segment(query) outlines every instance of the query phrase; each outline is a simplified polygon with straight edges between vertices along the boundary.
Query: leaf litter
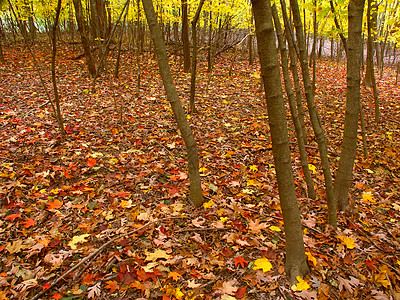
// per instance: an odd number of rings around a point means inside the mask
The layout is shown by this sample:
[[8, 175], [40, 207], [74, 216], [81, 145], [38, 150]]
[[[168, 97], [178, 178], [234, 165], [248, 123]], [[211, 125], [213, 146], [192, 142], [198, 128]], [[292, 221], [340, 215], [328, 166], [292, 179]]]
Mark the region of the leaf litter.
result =
[[[303, 220], [305, 245], [311, 273], [305, 278], [299, 278], [297, 285], [290, 286], [284, 274], [284, 235], [265, 107], [253, 75], [258, 66], [248, 67], [245, 57], [236, 61], [234, 76], [228, 77], [229, 56], [220, 56], [206, 92], [207, 76], [205, 62], [200, 60], [196, 104], [200, 113], [188, 118], [198, 143], [203, 190], [206, 201], [200, 209], [194, 209], [187, 204], [188, 184], [183, 143], [173, 119], [153, 58], [145, 54], [141, 60], [143, 75], [140, 95], [136, 98], [135, 63], [131, 56], [124, 54], [125, 63], [118, 79], [105, 76], [98, 81], [95, 93], [90, 93], [90, 78], [86, 78], [84, 60], [71, 60], [72, 49], [61, 48], [57, 74], [67, 135], [66, 141], [61, 141], [50, 107], [42, 104], [46, 101], [28, 55], [20, 46], [6, 50], [7, 65], [2, 65], [0, 117], [1, 135], [0, 197], [2, 201], [0, 212], [0, 299], [61, 298], [200, 299], [362, 299], [381, 299], [398, 298], [400, 294], [399, 163], [399, 122], [400, 91], [394, 84], [394, 72], [388, 68], [379, 84], [382, 118], [380, 125], [373, 124], [373, 103], [372, 92], [363, 88], [362, 97], [367, 123], [369, 157], [357, 156], [351, 192], [352, 215], [339, 214], [338, 232], [332, 234], [326, 226], [326, 206], [320, 162], [314, 139], [309, 137], [309, 163], [313, 168], [313, 177], [319, 197], [315, 201], [307, 198], [291, 122], [289, 128], [296, 187]], [[344, 118], [346, 77], [344, 65], [320, 60], [316, 97], [330, 144], [331, 153], [339, 152]], [[186, 107], [189, 88], [189, 75], [180, 71], [177, 57], [171, 57], [171, 64], [178, 91]], [[36, 51], [41, 54], [41, 70], [49, 81], [49, 51], [38, 44]], [[331, 155], [331, 167], [336, 170], [338, 157]]]

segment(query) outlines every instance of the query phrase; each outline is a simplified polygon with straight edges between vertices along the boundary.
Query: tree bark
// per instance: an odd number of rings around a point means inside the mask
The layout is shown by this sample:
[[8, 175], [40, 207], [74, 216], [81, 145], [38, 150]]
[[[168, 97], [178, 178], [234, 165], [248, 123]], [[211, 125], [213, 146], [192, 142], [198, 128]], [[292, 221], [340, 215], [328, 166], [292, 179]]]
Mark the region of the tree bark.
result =
[[182, 39], [183, 47], [184, 67], [184, 72], [189, 74], [191, 65], [190, 50], [189, 33], [188, 16], [188, 7], [187, 0], [182, 0], [181, 4], [182, 14]]
[[336, 203], [333, 196], [333, 188], [332, 177], [328, 157], [328, 153], [326, 143], [326, 138], [324, 132], [314, 99], [313, 93], [312, 92], [310, 76], [308, 66], [308, 59], [302, 26], [299, 8], [297, 0], [290, 0], [291, 7], [293, 14], [294, 25], [296, 29], [296, 33], [299, 49], [301, 66], [304, 84], [305, 93], [311, 121], [316, 137], [319, 149], [321, 159], [321, 163], [324, 174], [326, 190], [326, 195], [328, 207], [328, 214], [329, 224], [335, 228], [337, 227], [337, 218]]
[[[377, 14], [376, 12], [378, 8], [376, 0], [372, 3], [368, 2], [369, 6], [367, 12], [367, 25], [369, 24], [370, 28], [370, 32], [367, 37], [367, 50], [366, 69], [363, 84], [368, 87], [372, 87], [373, 83], [372, 77], [374, 72], [374, 42], [376, 38], [376, 34], [375, 34], [377, 27]], [[373, 8], [375, 12], [371, 14]]]
[[276, 170], [281, 207], [283, 212], [284, 228], [286, 240], [286, 259], [285, 268], [289, 278], [292, 283], [296, 283], [296, 276], [305, 276], [309, 271], [306, 261], [300, 216], [295, 190], [287, 129], [286, 116], [280, 78], [279, 64], [276, 51], [275, 38], [272, 21], [271, 5], [269, 0], [251, 0], [255, 21], [258, 49], [261, 65], [261, 73], [265, 88], [269, 92], [265, 94], [271, 131], [272, 147]]
[[174, 115], [176, 121], [186, 146], [187, 152], [188, 169], [190, 184], [190, 189], [189, 200], [194, 206], [198, 207], [202, 205], [203, 201], [199, 171], [199, 163], [197, 147], [194, 137], [175, 87], [169, 66], [167, 54], [161, 31], [158, 25], [154, 9], [152, 0], [142, 0], [143, 5], [150, 31], [158, 61], [159, 68], [168, 99], [171, 105]]
[[56, 14], [53, 27], [52, 34], [52, 51], [51, 66], [52, 80], [54, 95], [54, 103], [56, 110], [55, 112], [59, 130], [63, 138], [65, 138], [66, 133], [64, 129], [63, 120], [62, 113], [61, 115], [60, 103], [57, 85], [55, 67], [56, 49], [57, 51], [56, 38], [56, 33], [58, 25], [61, 8], [61, 4], [62, 0], [58, 0], [56, 11]]
[[192, 29], [192, 36], [193, 50], [192, 54], [191, 75], [190, 96], [190, 113], [196, 113], [197, 111], [195, 107], [195, 95], [197, 64], [197, 22], [199, 18], [202, 7], [205, 1], [206, 0], [200, 0], [195, 16], [191, 23]]
[[360, 70], [362, 55], [362, 21], [364, 5], [365, 0], [350, 0], [348, 8], [348, 28], [349, 36], [348, 40], [347, 67], [347, 86], [346, 109], [344, 129], [343, 141], [337, 174], [335, 181], [334, 192], [335, 201], [337, 201], [339, 209], [343, 210], [347, 208], [349, 204], [348, 195], [350, 187], [356, 153], [358, 123], [360, 111], [360, 90], [361, 74]]
[[87, 35], [86, 27], [84, 19], [82, 5], [81, 0], [73, 0], [73, 2], [75, 9], [75, 13], [76, 19], [78, 26], [78, 30], [80, 34], [81, 38], [82, 45], [84, 50], [85, 57], [88, 70], [91, 76], [95, 76], [96, 74], [96, 69], [93, 57], [91, 53], [91, 51], [89, 41]]
[[301, 164], [306, 184], [307, 185], [308, 197], [315, 200], [316, 198], [316, 194], [308, 163], [307, 154], [304, 141], [302, 127], [298, 115], [296, 107], [295, 98], [292, 87], [289, 71], [287, 55], [286, 44], [284, 39], [280, 22], [277, 9], [275, 4], [273, 4], [272, 9], [272, 14], [276, 30], [276, 34], [278, 38], [279, 47], [281, 54], [281, 62], [284, 79], [285, 88], [289, 103], [290, 110], [296, 133], [299, 149]]

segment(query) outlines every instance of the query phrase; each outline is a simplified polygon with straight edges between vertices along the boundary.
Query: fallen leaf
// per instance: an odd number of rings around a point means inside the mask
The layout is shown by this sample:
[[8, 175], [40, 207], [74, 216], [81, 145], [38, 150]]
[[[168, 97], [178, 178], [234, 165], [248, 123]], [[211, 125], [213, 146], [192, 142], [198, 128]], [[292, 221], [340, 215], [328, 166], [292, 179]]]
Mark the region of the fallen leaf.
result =
[[260, 258], [262, 259], [257, 259], [254, 263], [254, 265], [253, 270], [262, 269], [264, 273], [265, 273], [271, 270], [272, 269], [272, 265], [267, 258]]

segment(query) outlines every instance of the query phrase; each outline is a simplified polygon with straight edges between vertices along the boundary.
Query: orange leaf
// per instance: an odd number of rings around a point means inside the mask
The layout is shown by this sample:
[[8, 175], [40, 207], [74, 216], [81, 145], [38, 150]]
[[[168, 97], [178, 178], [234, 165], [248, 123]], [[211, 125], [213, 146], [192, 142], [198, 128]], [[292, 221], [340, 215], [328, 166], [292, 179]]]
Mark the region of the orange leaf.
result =
[[6, 216], [5, 219], [9, 219], [12, 223], [16, 218], [21, 218], [21, 214], [13, 214]]
[[64, 170], [63, 168], [63, 172], [65, 176], [67, 179], [72, 178], [73, 178], [73, 176], [69, 174], [69, 171], [71, 170]]
[[107, 281], [106, 283], [108, 284], [104, 287], [107, 289], [110, 289], [110, 294], [114, 292], [115, 290], [119, 289], [119, 285], [118, 285], [117, 281], [113, 280], [111, 281]]
[[84, 276], [82, 280], [82, 284], [92, 285], [94, 282], [94, 274], [92, 273], [87, 272], [85, 276]]
[[51, 284], [49, 283], [47, 283], [43, 286], [43, 290], [46, 290], [50, 288], [51, 286]]
[[45, 204], [49, 207], [46, 209], [55, 209], [60, 208], [63, 204], [63, 202], [58, 200], [54, 200], [56, 201], [50, 201]]
[[35, 225], [35, 221], [33, 219], [29, 218], [25, 221], [23, 226], [26, 228], [28, 228]]
[[50, 298], [52, 299], [61, 299], [63, 296], [59, 293], [57, 293]]
[[246, 265], [247, 267], [248, 262], [242, 257], [236, 257], [235, 260], [235, 266], [236, 268], [239, 263], [243, 269]]
[[94, 157], [89, 157], [87, 161], [87, 166], [88, 164], [89, 168], [93, 168], [93, 167], [96, 163], [96, 159], [92, 158]]
[[178, 281], [179, 279], [180, 276], [181, 278], [181, 274], [180, 274], [176, 272], [171, 272], [168, 274], [168, 278], [173, 278], [174, 281]]

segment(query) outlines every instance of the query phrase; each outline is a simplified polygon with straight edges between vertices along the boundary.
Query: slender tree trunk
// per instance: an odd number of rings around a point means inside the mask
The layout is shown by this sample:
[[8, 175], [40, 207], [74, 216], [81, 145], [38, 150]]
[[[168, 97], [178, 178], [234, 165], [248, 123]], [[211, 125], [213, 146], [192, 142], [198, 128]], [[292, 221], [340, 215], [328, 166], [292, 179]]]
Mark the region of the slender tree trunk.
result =
[[140, 47], [139, 43], [140, 39], [140, 13], [141, 15], [140, 6], [140, 2], [137, 0], [137, 23], [136, 50], [136, 62], [137, 66], [136, 75], [137, 80], [136, 91], [136, 97], [138, 98], [140, 94], [141, 82], [141, 74], [140, 55]]
[[334, 17], [334, 21], [336, 28], [337, 29], [341, 40], [345, 51], [347, 56], [347, 50], [348, 52], [347, 46], [347, 42], [345, 36], [344, 38], [343, 30], [342, 30], [338, 20], [337, 18], [336, 11], [334, 5], [333, 0], [330, 0], [330, 7]]
[[[373, 83], [372, 77], [374, 72], [374, 42], [376, 38], [375, 31], [376, 33], [377, 19], [377, 13], [376, 13], [378, 6], [376, 0], [372, 3], [367, 2], [370, 5], [367, 11], [367, 27], [369, 23], [370, 33], [368, 33], [367, 40], [367, 50], [366, 69], [363, 84], [368, 87], [372, 87]], [[375, 12], [371, 13], [372, 8]]]
[[193, 52], [192, 54], [191, 73], [190, 98], [190, 113], [196, 113], [197, 111], [195, 107], [195, 94], [197, 65], [197, 22], [199, 18], [202, 7], [205, 1], [206, 0], [200, 0], [195, 16], [191, 23], [192, 29], [192, 34]]
[[57, 5], [55, 18], [52, 33], [52, 51], [51, 66], [52, 80], [54, 95], [54, 102], [56, 109], [56, 116], [59, 129], [60, 132], [63, 138], [65, 138], [66, 133], [64, 129], [63, 120], [60, 107], [60, 102], [57, 85], [55, 67], [56, 49], [57, 51], [56, 39], [56, 35], [59, 19], [61, 8], [61, 4], [62, 0], [58, 0]]
[[[368, 87], [368, 83], [367, 80], [371, 80], [371, 84], [369, 86], [372, 86], [374, 99], [375, 113], [375, 122], [379, 124], [380, 118], [379, 104], [378, 93], [376, 83], [376, 79], [375, 75], [373, 57], [373, 43], [374, 35], [372, 32], [373, 29], [376, 28], [376, 22], [371, 19], [371, 11], [374, 6], [372, 0], [368, 0], [367, 17], [367, 29], [368, 33], [367, 44], [368, 53], [367, 56], [367, 65], [366, 74], [364, 82]], [[367, 77], [367, 72], [369, 75], [369, 79]], [[377, 59], [379, 59], [378, 57], [377, 55]]]
[[306, 149], [304, 143], [303, 132], [296, 108], [295, 98], [292, 87], [289, 71], [287, 55], [286, 44], [284, 39], [280, 22], [277, 9], [275, 4], [273, 4], [272, 9], [272, 15], [273, 17], [281, 55], [281, 62], [284, 79], [285, 87], [288, 98], [291, 114], [295, 129], [299, 148], [300, 159], [303, 172], [306, 184], [307, 185], [308, 197], [312, 199], [316, 199], [316, 193], [314, 187], [314, 185], [309, 168]]
[[303, 102], [300, 85], [300, 81], [298, 72], [297, 67], [297, 59], [295, 46], [290, 24], [285, 5], [281, 3], [282, 14], [284, 22], [285, 28], [285, 33], [286, 39], [288, 43], [290, 62], [290, 69], [292, 74], [295, 87], [296, 102], [297, 106], [297, 111], [302, 129], [303, 135], [304, 144], [307, 144], [307, 131], [305, 125], [305, 114], [302, 101]]
[[[122, 44], [122, 40], [124, 32], [126, 19], [129, 9], [129, 4], [128, 2], [127, 6], [123, 19], [121, 27], [121, 31], [118, 44], [118, 50], [116, 64], [114, 75], [115, 79], [116, 78], [118, 77], [120, 61], [120, 56]], [[140, 2], [138, 1], [137, 1], [138, 3]]]
[[285, 268], [289, 278], [292, 283], [296, 283], [296, 276], [305, 276], [309, 271], [306, 261], [301, 222], [299, 209], [295, 190], [287, 129], [286, 117], [281, 84], [278, 58], [276, 53], [275, 34], [273, 29], [271, 7], [270, 1], [262, 0], [251, 0], [255, 21], [258, 49], [261, 65], [261, 73], [265, 88], [269, 92], [265, 92], [271, 133], [272, 147], [277, 177], [280, 200], [283, 215], [286, 246], [286, 257]]
[[202, 205], [203, 201], [199, 171], [199, 163], [197, 147], [194, 137], [175, 87], [169, 66], [167, 54], [160, 29], [157, 22], [152, 0], [142, 0], [143, 5], [157, 57], [160, 72], [167, 95], [168, 101], [170, 102], [174, 115], [176, 121], [186, 146], [187, 152], [188, 169], [190, 184], [190, 189], [189, 200], [194, 206], [198, 207]]
[[354, 165], [356, 153], [357, 139], [357, 132], [360, 109], [360, 89], [361, 75], [360, 71], [362, 55], [362, 20], [365, 0], [350, 0], [348, 8], [348, 30], [349, 34], [347, 60], [347, 86], [346, 109], [344, 129], [343, 141], [337, 174], [335, 182], [334, 191], [335, 201], [337, 201], [339, 209], [344, 210], [348, 207], [349, 203], [348, 197]]
[[182, 38], [183, 46], [184, 66], [184, 72], [189, 74], [191, 65], [190, 56], [190, 48], [189, 35], [188, 14], [188, 7], [187, 0], [182, 0], [181, 6], [182, 12]]
[[76, 20], [78, 24], [78, 30], [80, 34], [81, 38], [82, 45], [84, 50], [85, 57], [88, 70], [91, 76], [95, 76], [96, 74], [96, 69], [93, 57], [91, 53], [91, 51], [89, 41], [87, 35], [86, 27], [84, 19], [81, 0], [73, 0], [73, 3], [75, 8], [75, 12]]
[[316, 137], [319, 149], [321, 159], [321, 163], [324, 174], [326, 190], [326, 195], [328, 206], [328, 214], [329, 224], [335, 228], [337, 225], [337, 218], [336, 203], [333, 197], [333, 188], [332, 177], [328, 158], [328, 154], [325, 135], [322, 127], [321, 122], [314, 99], [311, 86], [311, 82], [309, 72], [307, 61], [308, 61], [305, 44], [299, 8], [297, 0], [290, 0], [291, 7], [293, 14], [294, 25], [296, 29], [296, 34], [299, 47], [300, 57], [300, 61], [302, 70], [305, 92], [311, 121]]

